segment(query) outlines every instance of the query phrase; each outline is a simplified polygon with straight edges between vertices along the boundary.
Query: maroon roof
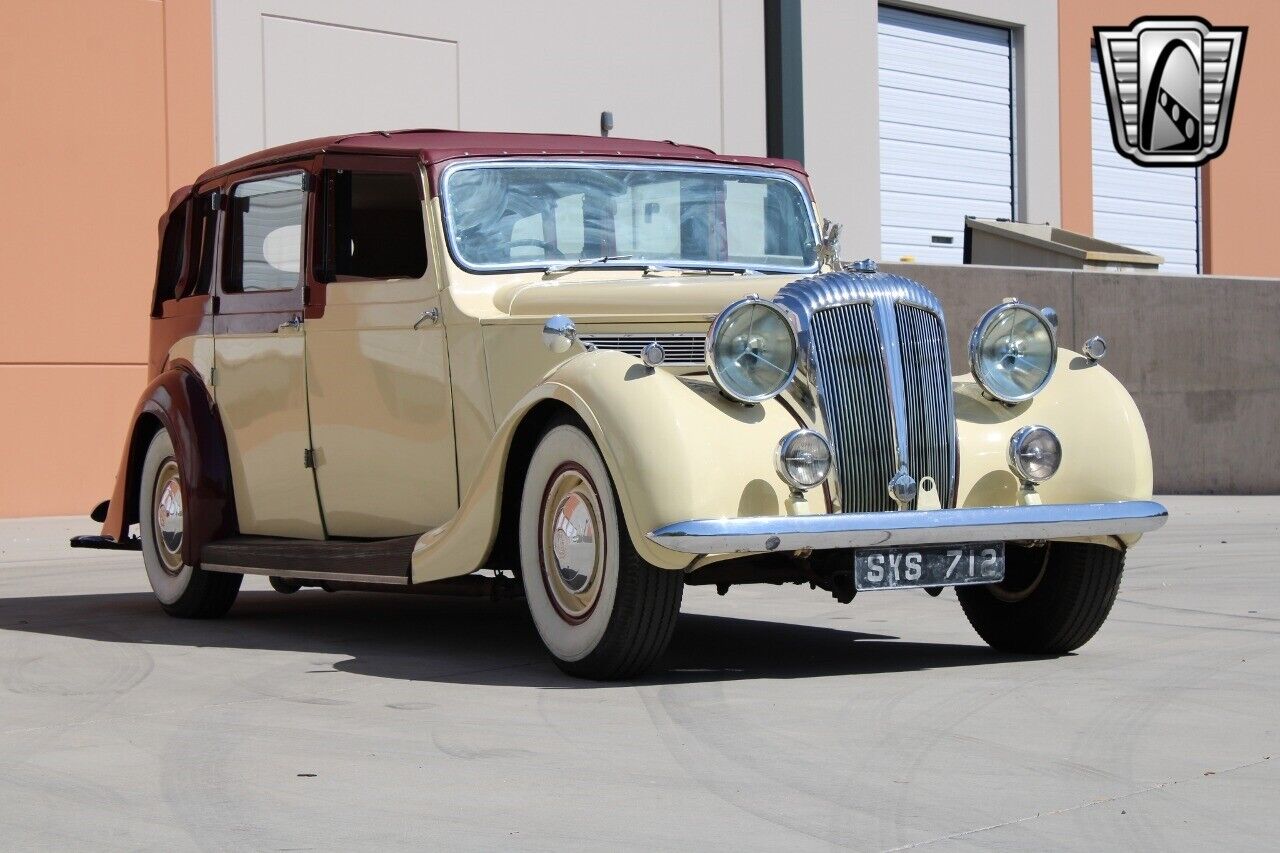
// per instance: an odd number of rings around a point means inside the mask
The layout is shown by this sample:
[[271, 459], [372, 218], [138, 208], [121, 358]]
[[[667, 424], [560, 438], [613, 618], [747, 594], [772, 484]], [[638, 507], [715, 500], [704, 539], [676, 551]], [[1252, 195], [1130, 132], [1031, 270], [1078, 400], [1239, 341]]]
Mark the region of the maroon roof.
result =
[[212, 168], [199, 177], [198, 183], [248, 168], [334, 151], [347, 153], [416, 154], [431, 167], [458, 158], [512, 155], [563, 155], [694, 161], [761, 166], [788, 170], [805, 180], [807, 176], [800, 162], [787, 159], [721, 155], [708, 148], [671, 142], [582, 135], [477, 132], [430, 129], [416, 129], [334, 136], [296, 142], [260, 151]]

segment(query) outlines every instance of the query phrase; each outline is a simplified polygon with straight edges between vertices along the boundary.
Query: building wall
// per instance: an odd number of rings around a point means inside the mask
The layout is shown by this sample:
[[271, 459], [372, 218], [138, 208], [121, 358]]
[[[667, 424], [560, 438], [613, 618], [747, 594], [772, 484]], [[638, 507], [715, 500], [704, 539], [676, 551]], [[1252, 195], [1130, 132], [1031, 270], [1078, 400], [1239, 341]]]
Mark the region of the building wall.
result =
[[1271, 87], [1280, 79], [1280, 4], [1266, 0], [1216, 0], [1212, 3], [1162, 0], [1157, 10], [1149, 0], [1073, 0], [1059, 4], [1059, 31], [1062, 224], [1071, 230], [1092, 234], [1092, 169], [1090, 149], [1089, 65], [1093, 26], [1126, 26], [1141, 14], [1200, 15], [1215, 25], [1249, 26], [1228, 147], [1224, 153], [1202, 168], [1202, 217], [1203, 273], [1216, 275], [1269, 276], [1280, 274], [1280, 258], [1274, 249], [1275, 231], [1280, 222], [1280, 158], [1275, 157], [1275, 144], [1280, 135], [1280, 112], [1273, 107]]
[[[848, 257], [879, 257], [881, 244], [877, 3], [841, 0], [803, 0], [805, 164], [812, 177], [823, 215], [844, 225], [843, 252]], [[1017, 213], [1019, 219], [1057, 224], [1060, 219], [1058, 73], [1058, 3], [1054, 0], [946, 0], [942, 2], [893, 2], [901, 8], [1009, 27], [1014, 37]], [[1086, 131], [1088, 110], [1086, 75]]]
[[592, 0], [561, 0], [555, 3], [511, 3], [500, 0], [368, 0], [358, 3], [335, 0], [216, 0], [217, 152], [221, 161], [295, 138], [376, 128], [439, 127], [472, 130], [598, 133], [600, 112], [613, 111], [616, 135], [675, 140], [747, 155], [765, 154], [765, 111], [762, 6], [754, 0], [652, 0], [642, 3], [603, 3]]
[[6, 414], [0, 420], [0, 516], [84, 513], [110, 493], [126, 423], [144, 383], [149, 302], [155, 258], [157, 220], [172, 190], [212, 163], [211, 19], [207, 0], [11, 0], [5, 4], [5, 48], [0, 53], [0, 114], [4, 128], [0, 141], [0, 253], [6, 272], [0, 279], [0, 397]]

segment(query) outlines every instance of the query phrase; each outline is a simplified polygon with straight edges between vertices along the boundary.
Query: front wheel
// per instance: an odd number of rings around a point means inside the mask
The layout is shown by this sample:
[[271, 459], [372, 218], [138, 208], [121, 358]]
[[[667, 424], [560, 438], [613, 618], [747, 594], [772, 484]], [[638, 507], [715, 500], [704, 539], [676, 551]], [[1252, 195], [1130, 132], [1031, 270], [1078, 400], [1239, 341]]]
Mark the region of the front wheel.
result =
[[181, 618], [216, 618], [225, 615], [235, 601], [242, 579], [240, 574], [208, 572], [186, 563], [183, 557], [183, 547], [188, 528], [188, 517], [184, 507], [183, 475], [168, 433], [162, 429], [153, 438], [143, 462], [139, 492], [139, 517], [144, 565], [154, 594], [164, 610], [170, 615]]
[[989, 645], [999, 650], [1023, 654], [1058, 655], [1075, 650], [1090, 640], [1105, 622], [1115, 600], [1123, 573], [1124, 553], [1104, 545], [1084, 543], [1052, 542], [1042, 548], [1009, 547], [1006, 580], [1000, 584], [956, 587], [957, 595], [970, 624]]
[[544, 644], [559, 667], [570, 675], [601, 680], [631, 678], [651, 666], [664, 652], [672, 636], [683, 591], [683, 573], [661, 569], [645, 562], [634, 548], [623, 523], [611, 479], [600, 452], [589, 435], [573, 422], [557, 421], [545, 431], [530, 461], [521, 498], [519, 521], [519, 549], [522, 581], [533, 622]]

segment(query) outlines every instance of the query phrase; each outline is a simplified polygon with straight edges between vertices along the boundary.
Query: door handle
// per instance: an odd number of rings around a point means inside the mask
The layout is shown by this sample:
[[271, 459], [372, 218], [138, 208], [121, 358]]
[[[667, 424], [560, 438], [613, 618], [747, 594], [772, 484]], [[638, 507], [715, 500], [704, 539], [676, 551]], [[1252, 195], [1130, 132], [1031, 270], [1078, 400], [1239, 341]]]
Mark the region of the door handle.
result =
[[432, 325], [436, 325], [440, 319], [440, 312], [438, 308], [432, 308], [423, 311], [413, 326], [414, 331], [418, 329], [425, 323]]
[[293, 331], [299, 329], [303, 322], [303, 320], [300, 314], [295, 314], [287, 321], [278, 325], [276, 332]]

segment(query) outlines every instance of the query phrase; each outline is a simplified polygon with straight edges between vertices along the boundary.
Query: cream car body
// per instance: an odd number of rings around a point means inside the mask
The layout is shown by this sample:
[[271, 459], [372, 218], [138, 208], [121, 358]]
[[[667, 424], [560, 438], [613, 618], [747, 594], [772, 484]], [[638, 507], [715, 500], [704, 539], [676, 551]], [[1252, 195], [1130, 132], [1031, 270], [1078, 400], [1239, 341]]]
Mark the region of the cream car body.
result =
[[[152, 384], [139, 403], [112, 500], [96, 511], [105, 533], [78, 543], [95, 547], [133, 547], [127, 530], [149, 512], [144, 460], [158, 430], [171, 437], [187, 515], [182, 572], [253, 572], [328, 584], [352, 582], [404, 588], [510, 567], [525, 471], [546, 428], [568, 418], [586, 428], [606, 470], [627, 540], [643, 564], [692, 582], [710, 566], [760, 555], [804, 563], [815, 549], [838, 547], [845, 522], [890, 531], [916, 517], [1011, 541], [1078, 541], [1123, 553], [1164, 518], [1152, 497], [1151, 457], [1142, 418], [1124, 387], [1094, 358], [1061, 348], [1052, 377], [1024, 402], [1000, 403], [971, 375], [955, 369], [945, 410], [954, 412], [954, 439], [934, 434], [956, 457], [948, 483], [912, 476], [935, 487], [872, 517], [841, 497], [835, 472], [824, 486], [803, 491], [784, 481], [774, 461], [781, 439], [801, 427], [823, 431], [824, 403], [802, 371], [786, 392], [747, 406], [727, 396], [698, 353], [718, 313], [748, 295], [784, 303], [827, 281], [872, 292], [906, 280], [845, 271], [819, 233], [817, 215], [797, 163], [722, 156], [663, 143], [422, 131], [317, 140], [271, 151], [211, 171], [177, 195], [162, 225], [162, 253], [152, 327]], [[446, 191], [452, 170], [515, 163], [521, 166], [759, 176], [798, 191], [809, 260], [787, 271], [758, 273], [747, 264], [627, 263], [626, 256], [576, 268], [544, 258], [485, 265], [463, 264]], [[395, 172], [419, 193], [422, 258], [402, 249], [418, 237], [406, 232], [382, 248], [391, 274], [341, 275], [380, 231], [334, 240], [346, 214], [331, 213], [344, 175]], [[1062, 461], [1052, 478], [1033, 485], [1010, 470], [1010, 442], [1019, 429], [1048, 426], [1062, 443]], [[253, 206], [254, 192], [285, 200], [273, 216], [294, 216], [283, 260], [272, 260], [269, 238], [251, 259], [241, 220]], [[544, 326], [554, 314], [571, 317], [576, 336], [565, 352], [544, 345]], [[634, 354], [646, 341], [665, 341], [685, 356], [649, 366]], [[818, 358], [805, 329], [799, 317], [801, 360]], [[1044, 535], [1015, 536], [1017, 519], [1032, 519]], [[168, 274], [165, 253], [171, 240], [186, 248]], [[355, 566], [399, 553], [385, 572]], [[1025, 508], [1023, 515], [981, 515], [968, 509]], [[277, 283], [256, 293], [242, 284], [249, 275]], [[695, 541], [709, 529], [717, 547], [698, 548]], [[655, 203], [633, 206], [632, 218], [660, 208]], [[598, 508], [591, 525], [603, 525], [611, 511]], [[603, 501], [610, 488], [583, 492]], [[906, 543], [948, 541], [916, 535]], [[265, 541], [275, 556], [252, 552]], [[1081, 511], [1093, 520], [1071, 527]]]

